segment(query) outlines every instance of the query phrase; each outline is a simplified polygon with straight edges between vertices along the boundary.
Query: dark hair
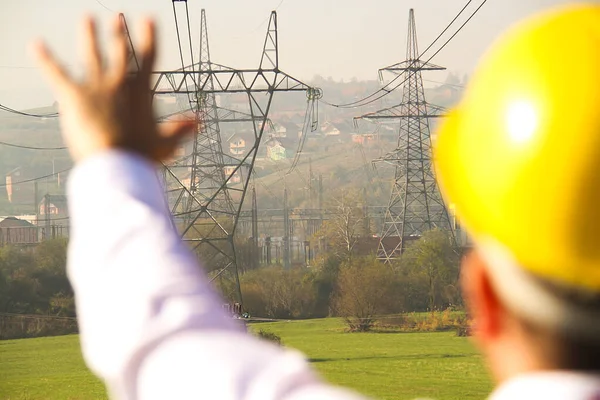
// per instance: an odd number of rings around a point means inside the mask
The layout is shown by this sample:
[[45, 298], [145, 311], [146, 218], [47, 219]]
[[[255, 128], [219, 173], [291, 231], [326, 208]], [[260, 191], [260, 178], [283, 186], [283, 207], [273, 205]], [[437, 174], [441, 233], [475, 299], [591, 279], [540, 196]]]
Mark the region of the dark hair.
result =
[[[586, 335], [580, 335], [573, 333], [578, 330], [550, 330], [544, 327], [535, 326], [527, 321], [522, 321], [526, 328], [539, 338], [543, 335], [546, 339], [543, 345], [553, 347], [545, 349], [543, 356], [549, 358], [546, 360], [559, 369], [578, 371], [600, 371], [600, 336]], [[544, 279], [535, 277], [540, 285], [559, 299], [579, 309], [590, 311], [591, 315], [600, 313], [600, 293], [573, 288]], [[599, 321], [593, 321], [598, 325]]]

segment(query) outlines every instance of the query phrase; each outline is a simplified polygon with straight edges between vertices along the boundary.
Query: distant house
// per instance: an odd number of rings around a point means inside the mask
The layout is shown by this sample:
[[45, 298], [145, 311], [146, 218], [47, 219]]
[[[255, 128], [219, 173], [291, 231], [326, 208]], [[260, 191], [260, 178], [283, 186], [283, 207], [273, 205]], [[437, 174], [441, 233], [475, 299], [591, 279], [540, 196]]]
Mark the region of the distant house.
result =
[[227, 141], [229, 148], [229, 153], [233, 156], [241, 156], [245, 155], [254, 144], [253, 141], [255, 135], [251, 132], [237, 132], [228, 138]]
[[287, 137], [288, 131], [287, 132], [287, 127], [281, 124], [274, 123], [273, 128], [274, 128], [271, 136], [280, 138], [283, 137]]
[[240, 183], [241, 181], [241, 176], [238, 168], [237, 172], [236, 170], [236, 166], [226, 166], [224, 167], [225, 177], [226, 179], [231, 176], [231, 177], [228, 182], [228, 184], [233, 184]]
[[369, 145], [375, 142], [377, 138], [377, 134], [371, 133], [367, 134], [353, 134], [352, 137], [352, 142], [363, 145]]
[[56, 195], [46, 194], [42, 199], [38, 205], [38, 225], [41, 226], [49, 225], [56, 226], [68, 226], [68, 204], [66, 195]]
[[322, 133], [326, 136], [338, 136], [342, 133], [341, 132], [333, 123], [329, 122], [326, 122], [321, 125], [321, 129]]
[[236, 135], [235, 139], [229, 142], [230, 154], [231, 154], [235, 156], [243, 155], [245, 153], [246, 149], [246, 140]]
[[287, 158], [286, 148], [283, 145], [280, 140], [275, 137], [271, 137], [265, 144], [266, 146], [267, 158], [273, 161], [279, 161]]
[[39, 204], [39, 215], [43, 216], [47, 214], [54, 216], [64, 215], [68, 215], [67, 195], [56, 195], [46, 194], [43, 198]]
[[38, 241], [38, 230], [36, 226], [25, 220], [14, 217], [5, 217], [0, 223], [0, 246], [11, 245], [35, 245]]

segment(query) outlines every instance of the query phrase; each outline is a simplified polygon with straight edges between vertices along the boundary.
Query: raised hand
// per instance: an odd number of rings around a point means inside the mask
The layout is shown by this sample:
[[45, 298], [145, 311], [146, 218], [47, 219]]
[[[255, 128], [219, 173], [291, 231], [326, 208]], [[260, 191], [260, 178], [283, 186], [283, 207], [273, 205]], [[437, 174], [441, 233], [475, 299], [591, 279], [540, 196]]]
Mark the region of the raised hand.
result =
[[95, 21], [89, 17], [85, 19], [82, 26], [83, 50], [86, 72], [82, 81], [75, 81], [53, 56], [44, 43], [36, 43], [35, 53], [45, 75], [56, 92], [59, 108], [61, 125], [63, 136], [73, 158], [78, 161], [107, 149], [121, 149], [135, 152], [154, 161], [164, 160], [172, 154], [181, 138], [195, 127], [195, 121], [168, 122], [160, 126], [156, 123], [151, 102], [150, 80], [156, 53], [155, 25], [151, 20], [144, 21], [142, 26], [141, 61], [140, 71], [133, 75], [127, 71], [128, 48], [125, 29], [117, 15], [113, 23], [113, 36], [109, 52], [110, 63], [106, 64], [99, 49]]

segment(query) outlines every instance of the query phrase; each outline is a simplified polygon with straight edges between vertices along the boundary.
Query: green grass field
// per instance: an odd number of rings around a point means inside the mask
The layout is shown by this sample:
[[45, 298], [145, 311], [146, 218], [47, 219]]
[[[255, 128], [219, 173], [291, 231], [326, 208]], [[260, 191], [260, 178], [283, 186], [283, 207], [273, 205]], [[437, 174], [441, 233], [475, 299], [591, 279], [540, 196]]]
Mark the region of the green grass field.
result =
[[[419, 397], [440, 399], [484, 399], [492, 387], [480, 357], [465, 338], [456, 337], [453, 333], [378, 333], [354, 334], [344, 333], [341, 321], [334, 319], [255, 324], [252, 329], [262, 329], [280, 335], [286, 346], [297, 348], [305, 353], [313, 365], [325, 378], [334, 383], [352, 388], [378, 399], [414, 399]], [[22, 400], [45, 399], [81, 399], [89, 400], [106, 398], [102, 384], [94, 378], [84, 365], [79, 352], [78, 336], [74, 336], [6, 341], [0, 341], [0, 399]]]

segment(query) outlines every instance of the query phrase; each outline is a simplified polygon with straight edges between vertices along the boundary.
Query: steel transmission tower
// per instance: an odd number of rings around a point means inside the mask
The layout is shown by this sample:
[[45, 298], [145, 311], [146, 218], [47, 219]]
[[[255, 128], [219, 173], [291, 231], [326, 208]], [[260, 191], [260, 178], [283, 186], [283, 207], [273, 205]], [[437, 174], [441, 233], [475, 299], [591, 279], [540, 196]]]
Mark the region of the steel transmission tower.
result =
[[386, 71], [396, 74], [404, 74], [403, 94], [401, 103], [391, 107], [355, 118], [375, 121], [382, 120], [398, 119], [400, 123], [399, 135], [396, 149], [374, 162], [388, 162], [396, 168], [390, 197], [386, 210], [377, 256], [387, 263], [400, 256], [405, 247], [406, 239], [418, 237], [428, 230], [436, 228], [449, 232], [454, 235], [447, 210], [442, 199], [434, 174], [431, 157], [432, 144], [430, 134], [429, 118], [437, 118], [443, 116], [444, 109], [426, 102], [421, 72], [441, 70], [446, 68], [421, 61], [419, 56], [414, 9], [409, 14], [407, 49], [407, 60], [403, 62], [381, 69], [380, 73]]
[[[210, 201], [212, 210], [227, 216], [234, 215], [234, 206], [229, 191], [225, 168], [227, 155], [223, 151], [216, 97], [214, 90], [214, 79], [209, 74], [206, 84], [206, 90], [192, 94], [192, 104], [197, 102], [196, 106], [199, 122], [198, 131], [194, 138], [191, 157], [190, 192], [194, 194], [204, 202]], [[201, 9], [201, 16], [199, 61], [196, 65], [200, 77], [202, 73], [212, 69], [205, 10]], [[185, 217], [185, 224], [189, 226], [199, 234], [207, 234], [206, 230], [198, 231], [198, 226], [191, 223], [195, 216], [193, 210], [197, 208], [193, 198], [188, 196], [184, 207]], [[203, 225], [209, 224], [209, 233], [215, 237], [228, 238], [230, 229], [209, 219]], [[231, 244], [231, 253], [235, 254], [233, 241]], [[233, 164], [229, 159], [227, 165]]]
[[[187, 2], [183, 0], [172, 0], [179, 41], [182, 66], [180, 70], [155, 72], [152, 90], [155, 97], [166, 96], [183, 96], [198, 120], [197, 129], [190, 154], [167, 165], [165, 171], [167, 191], [175, 222], [186, 241], [191, 242], [211, 274], [212, 280], [227, 281], [225, 295], [242, 303], [234, 237], [256, 157], [263, 134], [269, 125], [268, 115], [275, 92], [305, 92], [309, 102], [315, 102], [321, 92], [284, 73], [279, 69], [278, 48], [277, 15], [272, 11], [263, 48], [260, 66], [255, 69], [237, 69], [211, 62], [205, 12], [201, 13], [200, 49], [197, 61], [194, 60]], [[223, 150], [221, 139], [221, 124], [230, 123], [245, 123], [250, 126], [252, 138], [243, 151], [236, 154], [229, 154]], [[244, 110], [228, 110], [218, 106], [218, 97], [231, 96], [238, 105], [245, 103]], [[176, 3], [185, 5], [187, 32], [180, 36], [180, 27]], [[185, 45], [180, 44], [186, 33], [189, 38], [189, 57], [184, 57]], [[189, 58], [191, 63], [186, 66], [185, 58]]]

